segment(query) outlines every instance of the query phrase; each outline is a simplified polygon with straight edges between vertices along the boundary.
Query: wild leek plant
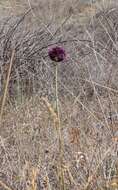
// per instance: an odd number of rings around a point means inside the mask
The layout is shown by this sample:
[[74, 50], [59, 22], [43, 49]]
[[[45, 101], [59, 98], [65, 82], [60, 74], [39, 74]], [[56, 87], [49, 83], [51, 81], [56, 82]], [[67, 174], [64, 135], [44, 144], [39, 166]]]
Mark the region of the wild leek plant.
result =
[[56, 110], [55, 110], [57, 115], [58, 121], [58, 126], [57, 128], [59, 140], [59, 175], [60, 189], [63, 190], [65, 189], [64, 180], [63, 163], [63, 141], [61, 132], [60, 115], [59, 105], [58, 88], [58, 63], [64, 61], [64, 60], [66, 56], [65, 50], [61, 47], [55, 46], [57, 47], [54, 47], [50, 49], [49, 48], [48, 54], [50, 58], [53, 62], [55, 70], [55, 92], [56, 106]]

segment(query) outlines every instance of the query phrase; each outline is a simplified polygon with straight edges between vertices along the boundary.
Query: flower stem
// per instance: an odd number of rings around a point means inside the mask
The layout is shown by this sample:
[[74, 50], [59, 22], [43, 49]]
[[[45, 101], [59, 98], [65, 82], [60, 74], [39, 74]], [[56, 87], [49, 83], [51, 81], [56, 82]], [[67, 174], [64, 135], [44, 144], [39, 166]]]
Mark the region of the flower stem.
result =
[[55, 68], [55, 90], [56, 106], [56, 112], [58, 119], [58, 126], [57, 131], [58, 129], [57, 133], [58, 131], [59, 145], [59, 167], [60, 173], [59, 171], [60, 175], [59, 178], [60, 186], [60, 190], [65, 190], [64, 178], [63, 169], [63, 162], [62, 164], [63, 160], [63, 143], [61, 131], [60, 115], [59, 104], [58, 89], [58, 66], [56, 63]]
[[56, 105], [56, 112], [58, 116], [58, 118], [60, 118], [59, 111], [59, 104], [58, 91], [58, 66], [56, 63], [55, 68], [55, 91]]

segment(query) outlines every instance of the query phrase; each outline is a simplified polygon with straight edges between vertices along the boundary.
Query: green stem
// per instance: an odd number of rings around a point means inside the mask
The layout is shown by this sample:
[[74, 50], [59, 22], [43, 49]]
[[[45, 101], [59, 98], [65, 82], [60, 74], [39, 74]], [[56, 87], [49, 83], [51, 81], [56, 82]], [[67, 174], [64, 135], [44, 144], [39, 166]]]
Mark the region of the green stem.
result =
[[58, 91], [58, 66], [56, 63], [55, 68], [55, 90], [56, 106], [56, 111], [58, 119], [58, 127], [57, 131], [58, 129], [59, 144], [59, 155], [60, 153], [59, 159], [60, 157], [59, 162], [60, 162], [59, 164], [60, 166], [59, 165], [60, 171], [60, 188], [61, 190], [65, 190], [64, 180], [63, 169], [63, 165], [62, 167], [63, 163], [62, 164], [63, 160], [63, 147], [62, 136], [61, 131], [60, 116], [59, 104]]
[[55, 91], [56, 105], [56, 111], [58, 118], [60, 118], [59, 115], [59, 104], [58, 91], [58, 66], [56, 63], [55, 68]]

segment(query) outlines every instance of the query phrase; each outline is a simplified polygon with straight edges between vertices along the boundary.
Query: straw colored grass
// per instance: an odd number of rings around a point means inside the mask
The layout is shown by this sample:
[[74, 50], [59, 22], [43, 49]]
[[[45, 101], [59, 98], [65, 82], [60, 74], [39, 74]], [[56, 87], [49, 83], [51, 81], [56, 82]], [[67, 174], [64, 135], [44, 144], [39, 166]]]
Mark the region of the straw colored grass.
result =
[[[118, 25], [117, 21], [118, 15], [118, 8], [110, 3], [107, 4], [103, 1], [89, 4], [82, 1], [73, 1], [69, 0], [63, 1], [30, 1], [32, 0], [20, 1], [10, 0], [0, 6], [6, 6], [4, 12], [5, 18], [1, 17], [0, 37], [1, 41], [0, 46], [0, 72], [1, 76], [0, 85], [0, 92], [2, 96], [1, 109], [0, 132], [0, 188], [8, 190], [16, 189], [21, 190], [36, 190], [40, 189], [55, 190], [110, 190], [118, 188], [117, 180], [118, 180], [118, 111], [118, 86], [117, 43]], [[55, 84], [55, 68], [48, 56], [48, 48], [56, 45], [63, 46], [67, 54], [66, 61], [58, 64], [58, 78], [56, 77], [56, 87]], [[55, 107], [55, 98], [57, 102]], [[8, 68], [6, 73], [5, 67]], [[6, 77], [6, 81], [2, 80]]]

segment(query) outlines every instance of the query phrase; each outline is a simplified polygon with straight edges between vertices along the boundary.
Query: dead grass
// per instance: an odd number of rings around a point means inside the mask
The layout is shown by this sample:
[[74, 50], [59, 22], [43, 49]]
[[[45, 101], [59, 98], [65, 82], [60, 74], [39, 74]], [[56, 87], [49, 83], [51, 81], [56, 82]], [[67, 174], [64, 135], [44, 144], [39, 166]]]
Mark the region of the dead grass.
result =
[[[0, 50], [2, 80], [6, 80], [5, 73], [11, 58], [11, 51], [15, 46], [15, 52], [14, 63], [10, 77], [7, 81], [9, 81], [8, 95], [5, 104], [0, 125], [0, 190], [6, 189], [31, 190], [43, 189], [52, 190], [62, 189], [60, 185], [60, 176], [64, 178], [63, 183], [63, 189], [74, 190], [112, 190], [118, 188], [117, 180], [118, 174], [118, 149], [117, 145], [118, 141], [118, 86], [117, 45], [118, 26], [117, 19], [118, 15], [117, 6], [103, 10], [103, 6], [97, 5], [97, 14], [89, 16], [89, 21], [82, 24], [79, 18], [80, 12], [78, 14], [78, 9], [79, 3], [74, 1], [63, 1], [61, 5], [56, 1], [45, 5], [45, 0], [40, 4], [42, 12], [38, 12], [38, 9], [30, 9], [29, 16], [25, 13], [25, 18], [21, 15], [16, 17], [10, 18], [8, 21], [4, 20], [1, 25], [1, 39]], [[54, 84], [55, 74], [54, 68], [47, 56], [47, 49], [52, 44], [56, 44], [63, 45], [67, 53], [67, 60], [59, 65], [58, 70], [58, 86], [59, 104], [61, 128], [61, 136], [63, 143], [63, 156], [61, 159], [61, 171], [59, 168], [60, 155], [59, 142], [59, 134], [57, 131], [59, 120], [57, 113], [55, 111], [55, 93]], [[22, 2], [9, 1], [14, 12], [16, 15], [16, 3], [18, 9]], [[31, 8], [33, 3], [29, 1], [24, 2], [23, 9]], [[91, 6], [88, 5], [82, 9], [82, 13], [87, 10], [86, 17], [91, 11]], [[47, 6], [49, 9], [49, 16], [47, 19]]]

